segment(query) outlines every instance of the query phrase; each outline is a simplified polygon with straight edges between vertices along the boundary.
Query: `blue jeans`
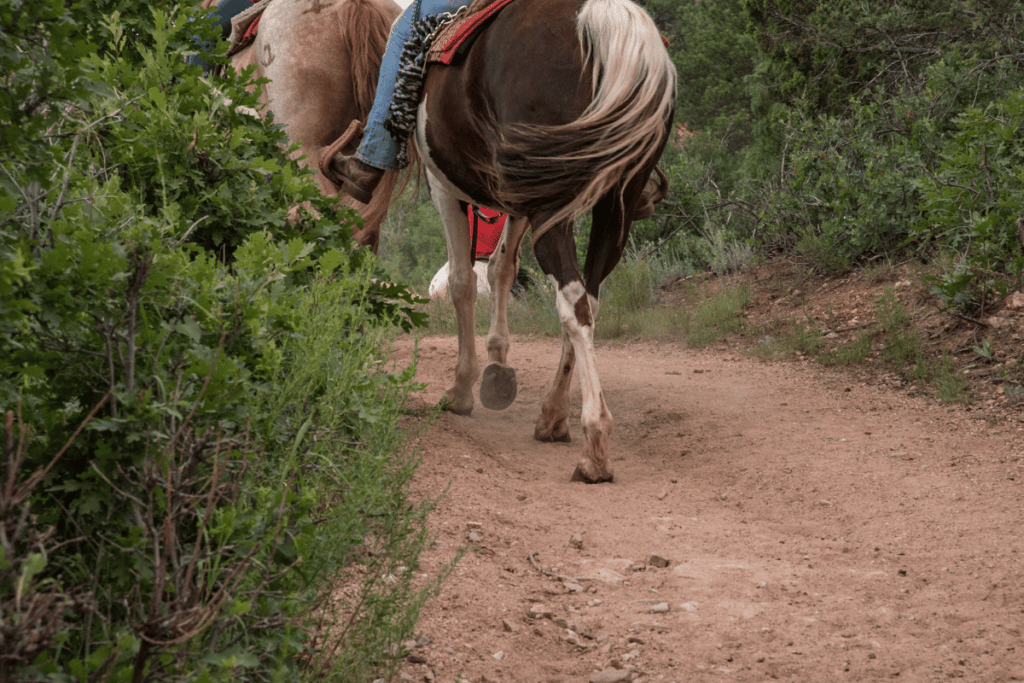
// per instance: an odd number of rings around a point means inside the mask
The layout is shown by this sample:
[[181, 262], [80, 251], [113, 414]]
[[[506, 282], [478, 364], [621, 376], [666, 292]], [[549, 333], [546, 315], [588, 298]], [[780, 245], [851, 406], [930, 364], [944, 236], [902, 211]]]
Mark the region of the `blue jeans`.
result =
[[364, 137], [356, 153], [356, 158], [371, 166], [387, 170], [398, 170], [397, 159], [397, 143], [385, 129], [383, 124], [387, 117], [398, 75], [400, 57], [405, 43], [410, 34], [412, 25], [423, 17], [449, 12], [454, 13], [470, 0], [416, 0], [399, 16], [392, 27], [381, 65], [374, 104], [364, 125]]
[[[209, 15], [214, 16], [214, 25], [222, 28], [223, 32], [230, 33], [230, 22], [233, 17], [252, 6], [251, 0], [221, 0], [216, 7], [210, 10]], [[186, 60], [189, 64], [201, 67], [205, 73], [210, 71], [210, 65], [203, 60], [197, 53], [189, 56]], [[208, 51], [212, 49], [212, 45], [196, 38], [196, 48]]]

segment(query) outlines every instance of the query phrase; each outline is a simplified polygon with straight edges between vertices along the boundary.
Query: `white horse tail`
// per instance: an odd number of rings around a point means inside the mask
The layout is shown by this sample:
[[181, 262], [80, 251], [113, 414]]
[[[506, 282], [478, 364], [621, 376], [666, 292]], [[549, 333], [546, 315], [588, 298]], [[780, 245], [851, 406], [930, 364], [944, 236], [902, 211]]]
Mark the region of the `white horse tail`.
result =
[[[636, 174], [653, 165], [665, 142], [674, 111], [676, 72], [659, 32], [649, 14], [629, 0], [586, 0], [577, 15], [577, 34], [585, 59], [592, 71], [592, 101], [576, 121], [560, 126], [517, 126], [508, 131], [497, 152], [495, 162], [502, 199], [543, 210], [555, 211], [551, 219], [534, 229], [534, 242], [549, 227], [590, 210], [602, 196], [616, 187], [623, 188]], [[574, 197], [564, 205], [564, 197]], [[553, 198], [563, 198], [556, 205]]]

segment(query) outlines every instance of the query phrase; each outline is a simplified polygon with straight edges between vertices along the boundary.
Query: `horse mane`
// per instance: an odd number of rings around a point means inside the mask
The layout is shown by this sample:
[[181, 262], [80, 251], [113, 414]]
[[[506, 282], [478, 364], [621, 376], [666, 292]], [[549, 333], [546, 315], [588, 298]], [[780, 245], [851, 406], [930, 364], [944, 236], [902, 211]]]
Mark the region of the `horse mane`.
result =
[[342, 29], [340, 33], [344, 39], [344, 47], [350, 59], [350, 72], [352, 80], [352, 91], [354, 95], [359, 119], [365, 121], [372, 107], [376, 90], [382, 56], [390, 33], [391, 23], [387, 17], [373, 0], [346, 0], [337, 14], [337, 20]]
[[[515, 125], [506, 127], [488, 168], [480, 168], [495, 197], [527, 214], [554, 212], [543, 224], [534, 226], [533, 242], [552, 226], [585, 213], [606, 193], [617, 187], [621, 192], [640, 171], [655, 164], [674, 112], [676, 70], [648, 13], [626, 0], [587, 0], [577, 16], [577, 36], [592, 74], [592, 101], [576, 121], [557, 126]], [[574, 198], [565, 204], [565, 196]]]

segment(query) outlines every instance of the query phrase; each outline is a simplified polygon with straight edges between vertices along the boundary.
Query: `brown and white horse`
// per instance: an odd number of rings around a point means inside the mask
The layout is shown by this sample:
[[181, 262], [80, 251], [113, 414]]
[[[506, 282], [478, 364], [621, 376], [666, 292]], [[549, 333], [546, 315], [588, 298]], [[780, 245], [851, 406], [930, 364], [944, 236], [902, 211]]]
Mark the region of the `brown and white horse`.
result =
[[[474, 407], [473, 387], [480, 374], [474, 343], [474, 305], [477, 291], [466, 213], [459, 200], [509, 213], [510, 219], [487, 271], [492, 295], [490, 330], [487, 339], [488, 363], [481, 378], [480, 401], [487, 407], [506, 408], [516, 396], [515, 372], [508, 364], [509, 338], [505, 309], [517, 270], [520, 244], [530, 224], [536, 258], [556, 290], [556, 304], [563, 330], [561, 360], [534, 429], [539, 440], [569, 441], [570, 379], [578, 363], [582, 395], [583, 454], [571, 479], [593, 483], [613, 480], [608, 450], [613, 421], [601, 391], [593, 343], [600, 287], [621, 257], [644, 188], [667, 141], [674, 110], [676, 73], [657, 29], [647, 13], [628, 0], [514, 0], [481, 32], [461, 64], [428, 69], [414, 137], [436, 207], [444, 223], [451, 267], [450, 288], [458, 320], [459, 351], [454, 383], [445, 390], [444, 400], [450, 410], [468, 415]], [[582, 277], [578, 268], [573, 232], [574, 218], [590, 209], [592, 228]]]
[[[353, 120], [364, 121], [373, 103], [381, 60], [392, 23], [402, 10], [391, 0], [274, 0], [263, 13], [255, 41], [231, 57], [232, 66], [239, 72], [254, 63], [257, 67], [255, 77], [267, 77], [271, 82], [263, 86], [262, 98], [292, 141], [301, 144], [296, 156], [305, 156], [303, 163], [318, 173], [316, 179], [326, 197], [338, 196], [340, 188], [319, 171], [318, 164], [323, 150], [339, 139]], [[367, 206], [345, 196], [345, 203], [356, 208], [364, 219], [364, 227], [354, 235], [357, 241], [377, 251], [380, 225], [386, 214], [397, 174], [387, 173]], [[204, 0], [203, 7], [216, 5], [216, 0]]]

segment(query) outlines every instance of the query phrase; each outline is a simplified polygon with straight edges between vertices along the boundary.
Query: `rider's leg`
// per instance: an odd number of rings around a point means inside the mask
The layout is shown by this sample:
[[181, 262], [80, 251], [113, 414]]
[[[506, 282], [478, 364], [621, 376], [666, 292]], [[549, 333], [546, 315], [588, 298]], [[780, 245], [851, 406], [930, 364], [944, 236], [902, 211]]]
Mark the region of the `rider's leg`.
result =
[[[208, 12], [214, 18], [214, 25], [222, 28], [222, 35], [226, 39], [230, 36], [231, 28], [231, 19], [238, 14], [252, 6], [251, 0], [223, 0]], [[205, 73], [212, 69], [197, 53], [186, 57], [187, 63], [201, 67]], [[209, 51], [213, 45], [200, 41], [197, 47]]]
[[354, 157], [345, 161], [340, 171], [340, 180], [344, 190], [356, 199], [367, 203], [384, 170], [398, 170], [396, 159], [398, 144], [384, 128], [398, 76], [400, 57], [413, 25], [423, 17], [448, 12], [454, 13], [469, 0], [415, 0], [401, 15], [392, 26], [385, 53], [382, 60], [374, 104], [364, 125], [364, 137]]

